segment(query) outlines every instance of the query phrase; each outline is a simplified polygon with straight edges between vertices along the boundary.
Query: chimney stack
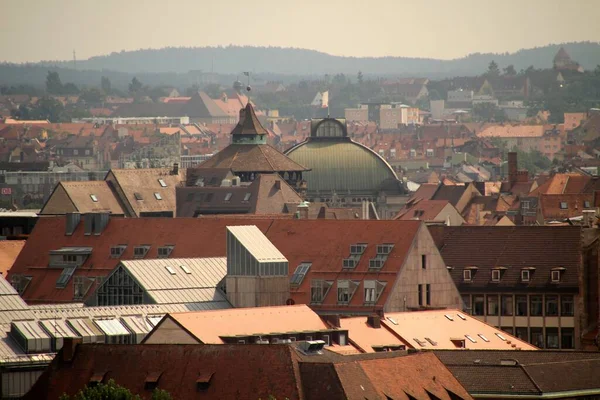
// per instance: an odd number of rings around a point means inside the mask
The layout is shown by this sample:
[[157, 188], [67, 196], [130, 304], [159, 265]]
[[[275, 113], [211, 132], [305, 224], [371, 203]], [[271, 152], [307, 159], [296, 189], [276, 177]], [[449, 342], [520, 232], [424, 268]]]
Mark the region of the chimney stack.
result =
[[71, 362], [74, 356], [76, 349], [77, 345], [82, 344], [82, 338], [65, 337], [63, 340], [62, 355], [61, 360], [66, 363]]
[[371, 327], [377, 329], [381, 328], [381, 321], [379, 316], [377, 315], [371, 315], [367, 317], [367, 324]]
[[517, 161], [517, 153], [515, 152], [509, 152], [508, 155], [508, 177], [509, 183], [511, 187], [517, 182], [518, 170]]
[[179, 173], [179, 165], [178, 163], [174, 163], [173, 166], [173, 168], [171, 172], [171, 175], [178, 175]]

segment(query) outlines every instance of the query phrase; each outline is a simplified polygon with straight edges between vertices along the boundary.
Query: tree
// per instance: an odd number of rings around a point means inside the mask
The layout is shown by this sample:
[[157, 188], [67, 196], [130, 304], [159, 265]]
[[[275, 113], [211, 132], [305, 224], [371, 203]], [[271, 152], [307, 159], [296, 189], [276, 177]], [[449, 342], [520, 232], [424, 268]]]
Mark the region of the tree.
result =
[[495, 61], [492, 60], [489, 65], [488, 68], [486, 75], [491, 76], [498, 76], [500, 75], [500, 71], [498, 65]]
[[88, 105], [98, 105], [102, 103], [105, 99], [105, 93], [99, 89], [95, 88], [91, 88], [83, 91], [80, 96], [79, 100], [84, 102]]
[[357, 77], [357, 81], [359, 85], [362, 85], [363, 81], [364, 77], [363, 79], [363, 73], [360, 71], [358, 71]]
[[101, 88], [105, 95], [110, 95], [112, 91], [112, 85], [110, 80], [108, 77], [102, 76], [101, 79]]
[[190, 97], [199, 92], [201, 88], [200, 87], [198, 84], [193, 84], [193, 85], [185, 90], [185, 96]]
[[68, 82], [63, 87], [62, 94], [69, 95], [74, 95], [79, 93], [79, 89], [74, 83]]
[[[117, 384], [112, 379], [106, 384], [100, 383], [92, 387], [87, 386], [73, 397], [63, 394], [60, 398], [60, 400], [141, 400], [141, 396], [132, 394], [130, 390]], [[169, 393], [163, 390], [155, 389], [152, 394], [151, 400], [170, 400], [172, 399]]]
[[134, 96], [139, 95], [143, 88], [143, 83], [136, 78], [138, 77], [134, 77], [129, 85], [129, 93]]
[[31, 119], [40, 120], [48, 120], [53, 123], [62, 122], [66, 122], [70, 120], [65, 113], [65, 109], [62, 103], [54, 98], [46, 96], [39, 99], [37, 103], [31, 108], [30, 115]]
[[504, 69], [504, 75], [509, 76], [513, 76], [517, 75], [516, 71], [513, 65], [509, 65], [505, 68]]
[[54, 71], [48, 71], [46, 79], [46, 89], [48, 93], [53, 94], [59, 95], [63, 93], [63, 85], [59, 76], [58, 72]]

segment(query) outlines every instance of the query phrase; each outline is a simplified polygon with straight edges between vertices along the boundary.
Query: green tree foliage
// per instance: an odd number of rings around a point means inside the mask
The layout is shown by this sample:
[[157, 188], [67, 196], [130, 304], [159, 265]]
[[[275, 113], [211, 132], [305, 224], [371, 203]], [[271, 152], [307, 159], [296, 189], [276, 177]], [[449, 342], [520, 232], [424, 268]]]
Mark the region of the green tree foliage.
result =
[[53, 123], [62, 122], [68, 122], [69, 119], [65, 112], [65, 109], [62, 103], [52, 97], [47, 96], [40, 98], [36, 104], [29, 107], [23, 105], [12, 112], [13, 117], [21, 119], [42, 120], [48, 120]]
[[[130, 390], [119, 385], [117, 385], [112, 379], [106, 384], [101, 383], [92, 387], [87, 386], [73, 397], [63, 394], [60, 398], [60, 400], [141, 400], [141, 396], [132, 394]], [[163, 390], [155, 389], [152, 394], [151, 400], [171, 400], [171, 397], [169, 393]]]
[[105, 99], [105, 92], [99, 89], [94, 87], [95, 88], [90, 88], [83, 91], [80, 96], [79, 100], [84, 102], [89, 106], [100, 105]]
[[105, 93], [103, 94], [110, 95], [112, 92], [112, 84], [109, 78], [105, 76], [102, 76], [101, 81], [101, 90]]
[[362, 84], [364, 80], [363, 73], [360, 71], [358, 71], [357, 77], [357, 81], [359, 85], [363, 85]]
[[187, 88], [185, 91], [185, 96], [190, 97], [195, 93], [198, 93], [201, 89], [199, 85], [197, 84], [193, 84], [192, 86]]
[[500, 70], [497, 63], [493, 60], [489, 63], [488, 67], [488, 71], [487, 69], [486, 75], [491, 77], [495, 77], [500, 75]]
[[60, 78], [59, 74], [55, 71], [48, 71], [46, 79], [46, 89], [48, 93], [52, 94], [59, 95], [63, 93], [63, 85]]
[[504, 71], [504, 75], [509, 76], [513, 76], [517, 75], [517, 73], [513, 65], [508, 65], [507, 67], [503, 69]]
[[477, 121], [490, 122], [502, 122], [506, 120], [506, 116], [503, 110], [499, 108], [493, 103], [480, 103], [473, 106], [473, 116]]
[[65, 84], [64, 83], [62, 94], [67, 95], [75, 95], [79, 93], [80, 92], [79, 89], [74, 83], [69, 82]]
[[129, 89], [129, 93], [134, 96], [140, 95], [143, 88], [143, 83], [136, 78], [138, 77], [134, 77], [128, 87]]

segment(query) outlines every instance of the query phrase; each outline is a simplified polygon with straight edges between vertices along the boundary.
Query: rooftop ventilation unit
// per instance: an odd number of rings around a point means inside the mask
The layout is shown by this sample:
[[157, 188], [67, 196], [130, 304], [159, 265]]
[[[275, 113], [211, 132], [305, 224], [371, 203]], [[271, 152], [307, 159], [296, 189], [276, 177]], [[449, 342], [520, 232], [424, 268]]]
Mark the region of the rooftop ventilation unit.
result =
[[322, 350], [326, 343], [322, 340], [307, 340], [299, 343], [298, 348], [303, 354], [309, 355], [318, 354], [322, 354]]

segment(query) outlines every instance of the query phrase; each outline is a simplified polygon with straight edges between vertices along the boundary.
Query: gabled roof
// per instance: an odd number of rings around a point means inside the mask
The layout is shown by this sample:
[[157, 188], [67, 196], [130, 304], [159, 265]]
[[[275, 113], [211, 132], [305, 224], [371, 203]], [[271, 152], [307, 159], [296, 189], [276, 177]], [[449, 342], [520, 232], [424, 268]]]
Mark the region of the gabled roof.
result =
[[436, 221], [439, 214], [448, 206], [453, 207], [448, 200], [421, 200], [409, 209], [401, 212], [393, 218], [396, 220], [411, 220], [432, 221]]
[[222, 308], [228, 308], [229, 304], [222, 292], [217, 289], [218, 284], [226, 277], [226, 258], [220, 258], [194, 258], [176, 259], [166, 258], [135, 260], [123, 260], [120, 264], [135, 281], [145, 290], [147, 295], [157, 304], [192, 303], [219, 302], [224, 303]]
[[[128, 211], [133, 210], [135, 216], [140, 216], [141, 213], [148, 212], [172, 212], [175, 216], [176, 206], [175, 188], [184, 180], [183, 175], [183, 170], [179, 170], [179, 174], [173, 175], [169, 169], [113, 169], [109, 171], [105, 179], [109, 184], [113, 186], [117, 192], [121, 191], [125, 197], [122, 201], [125, 203], [125, 207]], [[166, 186], [161, 185], [160, 180], [164, 182]], [[137, 199], [141, 197], [141, 201]], [[141, 195], [136, 197], [137, 194]]]
[[[508, 290], [543, 290], [549, 287], [554, 291], [577, 291], [579, 270], [581, 263], [581, 228], [573, 226], [560, 227], [542, 226], [467, 226], [453, 227], [433, 226], [429, 228], [447, 266], [452, 267], [450, 273], [460, 291], [479, 290], [486, 287], [501, 288]], [[552, 268], [566, 268], [561, 274], [560, 283], [550, 283]], [[463, 270], [468, 267], [478, 267], [470, 282], [463, 282]], [[498, 267], [503, 268], [501, 280], [491, 284], [491, 270]], [[533, 268], [529, 283], [521, 282], [521, 268]]]
[[539, 195], [538, 208], [540, 209], [542, 216], [545, 221], [548, 221], [549, 219], [563, 221], [568, 218], [578, 217], [583, 215], [583, 210], [588, 209], [594, 210], [593, 205], [594, 195], [591, 193], [580, 193], [578, 194], [543, 194]]
[[[68, 212], [90, 213], [93, 212], [109, 212], [116, 215], [124, 215], [125, 213], [117, 197], [106, 181], [93, 181], [79, 182], [75, 181], [69, 182], [64, 181], [58, 183], [40, 212], [40, 215], [53, 215], [64, 214]], [[71, 204], [68, 204], [69, 200]]]
[[[566, 392], [571, 391], [600, 390], [600, 384], [597, 378], [597, 370], [600, 366], [600, 353], [594, 352], [539, 350], [535, 351], [522, 351], [472, 350], [467, 352], [461, 351], [435, 350], [434, 354], [442, 361], [460, 382], [472, 395], [494, 393], [500, 398], [509, 395], [548, 395], [561, 393], [561, 397], [566, 396]], [[569, 375], [569, 379], [563, 378]]]
[[15, 261], [25, 244], [25, 240], [0, 240], [0, 276], [6, 277], [9, 269], [11, 268]]
[[293, 172], [308, 171], [309, 169], [297, 163], [268, 144], [257, 145], [237, 144], [231, 144], [219, 152], [209, 159], [200, 164], [195, 168], [224, 168], [229, 169], [235, 173], [246, 172]]
[[267, 130], [263, 127], [258, 119], [252, 106], [250, 102], [248, 102], [243, 110], [240, 110], [240, 119], [236, 127], [232, 130], [231, 135], [264, 135], [268, 134]]
[[[221, 337], [242, 336], [278, 333], [286, 333], [306, 331], [320, 331], [330, 329], [319, 316], [306, 305], [245, 308], [197, 312], [175, 313], [169, 314], [164, 318], [173, 320], [177, 324], [203, 344], [220, 344], [224, 343]], [[145, 338], [151, 344], [153, 332], [160, 332], [162, 322]]]

